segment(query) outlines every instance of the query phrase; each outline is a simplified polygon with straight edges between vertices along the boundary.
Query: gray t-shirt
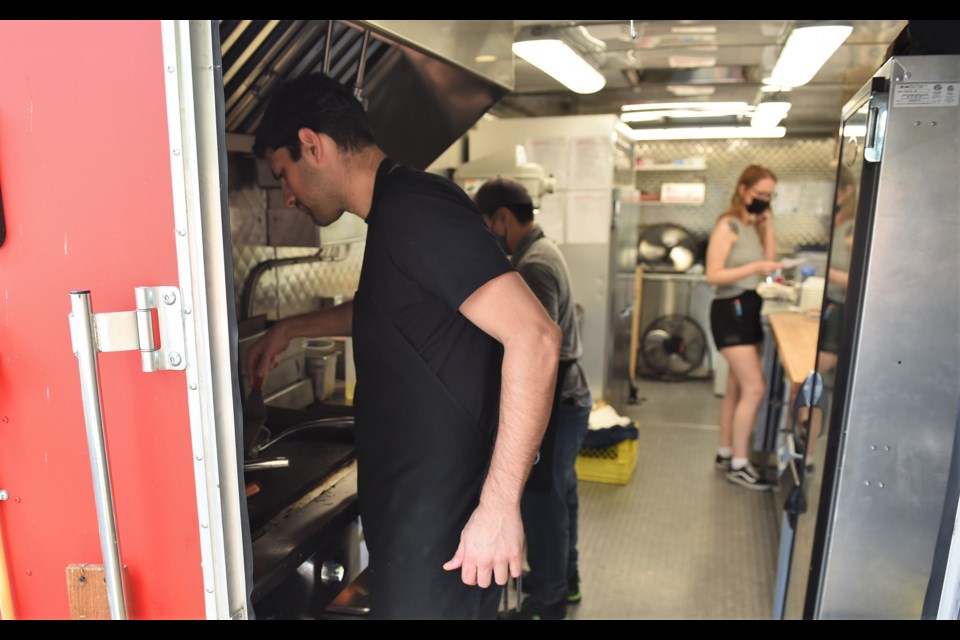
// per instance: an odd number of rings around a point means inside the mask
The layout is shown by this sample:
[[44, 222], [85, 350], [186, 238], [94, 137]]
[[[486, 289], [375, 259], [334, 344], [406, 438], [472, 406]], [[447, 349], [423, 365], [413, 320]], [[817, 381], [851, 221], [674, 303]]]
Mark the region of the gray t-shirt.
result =
[[[830, 252], [830, 269], [841, 272], [849, 272], [851, 259], [851, 247], [854, 224], [854, 220], [850, 219], [837, 225], [835, 230]], [[846, 296], [846, 287], [830, 282], [827, 286], [827, 298], [834, 302], [844, 303]]]
[[[747, 226], [737, 219], [728, 215], [721, 223], [728, 223], [737, 236], [726, 259], [725, 268], [733, 268], [754, 262], [765, 260], [766, 256], [757, 230], [753, 225]], [[730, 298], [735, 297], [747, 291], [755, 290], [761, 281], [760, 275], [755, 274], [744, 277], [732, 284], [716, 285], [715, 298]]]
[[571, 289], [569, 271], [563, 255], [555, 243], [546, 237], [542, 229], [535, 225], [523, 239], [511, 257], [513, 264], [554, 321], [558, 323], [563, 337], [560, 354], [561, 360], [575, 360], [561, 386], [561, 399], [574, 401], [581, 406], [590, 406], [592, 401], [586, 376], [578, 361], [583, 352]]

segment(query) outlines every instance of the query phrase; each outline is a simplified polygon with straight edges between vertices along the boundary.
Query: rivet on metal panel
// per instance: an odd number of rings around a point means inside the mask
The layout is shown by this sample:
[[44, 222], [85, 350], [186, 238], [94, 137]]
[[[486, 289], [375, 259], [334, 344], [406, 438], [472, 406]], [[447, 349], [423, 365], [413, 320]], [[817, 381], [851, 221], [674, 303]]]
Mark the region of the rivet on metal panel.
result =
[[935, 126], [938, 124], [934, 121], [932, 121], [928, 124], [931, 126]]
[[28, 569], [25, 572], [27, 576], [32, 576], [32, 570]]
[[189, 314], [192, 312], [192, 308], [190, 307], [184, 307], [184, 312], [185, 314]]
[[921, 124], [921, 122], [919, 121], [915, 121], [914, 124], [914, 126], [920, 126]]
[[890, 446], [885, 446], [884, 449], [884, 451], [890, 451]]
[[206, 588], [206, 592], [209, 593], [213, 593], [214, 591], [215, 590], [211, 587], [207, 587], [209, 588]]
[[17, 503], [21, 503], [21, 498], [18, 496], [14, 498], [14, 501]]
[[904, 76], [905, 78], [909, 78], [913, 76], [912, 75], [911, 72], [906, 72]]
[[196, 390], [198, 387], [197, 383], [193, 382], [192, 382], [188, 385], [191, 390]]
[[204, 522], [201, 522], [201, 528], [207, 529], [206, 528], [208, 527], [208, 523]]
[[176, 352], [172, 352], [168, 358], [169, 363], [173, 366], [179, 366], [182, 360], [180, 355]]
[[202, 461], [203, 459], [203, 455], [198, 453], [198, 454], [195, 455], [195, 459], [199, 461]]
[[884, 487], [884, 483], [880, 482], [879, 481], [878, 486], [879, 488], [883, 488]]
[[895, 79], [895, 81], [899, 82], [903, 80], [904, 79], [900, 76], [896, 76]]
[[172, 292], [168, 292], [163, 294], [162, 298], [164, 302], [168, 305], [173, 304], [176, 300], [176, 295]]
[[864, 481], [864, 485], [866, 486], [870, 486], [870, 482], [868, 481]]
[[167, 72], [172, 73], [175, 71], [175, 66], [173, 65], [168, 65], [166, 68]]
[[6, 490], [4, 490], [0, 489], [0, 501], [4, 501], [8, 499], [8, 494]]
[[174, 148], [172, 152], [174, 156], [179, 156], [180, 154], [180, 149], [178, 148]]
[[3, 416], [2, 421], [4, 423], [8, 423], [9, 421], [9, 420], [8, 416]]
[[186, 230], [181, 228], [178, 228], [176, 231], [177, 235], [181, 236], [185, 236], [186, 234]]
[[877, 449], [876, 445], [870, 445], [870, 450], [873, 451]]

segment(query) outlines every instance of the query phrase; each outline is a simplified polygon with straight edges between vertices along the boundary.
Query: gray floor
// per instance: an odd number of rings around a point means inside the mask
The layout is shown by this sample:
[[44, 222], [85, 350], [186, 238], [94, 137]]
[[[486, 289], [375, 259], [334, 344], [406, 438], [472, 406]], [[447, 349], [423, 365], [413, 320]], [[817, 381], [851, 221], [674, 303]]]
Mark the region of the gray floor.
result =
[[779, 517], [773, 493], [752, 491], [728, 483], [713, 462], [718, 440], [717, 421], [720, 399], [712, 394], [712, 381], [661, 382], [638, 380], [639, 403], [623, 412], [639, 426], [638, 467], [625, 486], [580, 481], [580, 562], [583, 602], [570, 608], [570, 619], [771, 619], [779, 528]]

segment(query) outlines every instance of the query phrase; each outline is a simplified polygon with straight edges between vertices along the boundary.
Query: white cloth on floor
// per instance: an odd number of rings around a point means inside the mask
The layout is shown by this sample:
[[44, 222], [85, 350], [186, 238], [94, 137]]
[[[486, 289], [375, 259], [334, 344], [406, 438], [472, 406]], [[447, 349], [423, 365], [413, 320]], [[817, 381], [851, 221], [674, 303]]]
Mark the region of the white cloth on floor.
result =
[[633, 423], [629, 418], [619, 415], [613, 407], [607, 404], [601, 406], [592, 410], [589, 417], [589, 429], [593, 430], [609, 428], [615, 426], [620, 426], [624, 427]]

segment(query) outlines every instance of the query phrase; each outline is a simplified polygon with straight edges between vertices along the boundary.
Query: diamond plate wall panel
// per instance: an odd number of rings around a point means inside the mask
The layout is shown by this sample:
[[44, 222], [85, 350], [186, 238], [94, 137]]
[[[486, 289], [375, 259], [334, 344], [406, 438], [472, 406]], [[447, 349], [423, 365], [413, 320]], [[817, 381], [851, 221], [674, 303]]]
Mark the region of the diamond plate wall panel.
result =
[[[708, 237], [719, 215], [728, 205], [739, 175], [746, 166], [753, 163], [765, 165], [777, 175], [780, 187], [803, 184], [819, 187], [835, 181], [836, 142], [832, 139], [802, 140], [719, 140], [638, 142], [637, 154], [656, 163], [667, 163], [683, 158], [704, 157], [706, 169], [702, 170], [637, 171], [637, 188], [646, 193], [659, 194], [663, 182], [704, 182], [706, 186], [705, 201], [699, 205], [676, 204], [645, 201], [641, 202], [640, 222], [643, 226], [668, 222], [682, 225], [696, 234]], [[798, 213], [778, 214], [778, 201], [773, 202], [775, 232], [781, 253], [790, 253], [802, 248], [825, 248], [828, 238], [832, 191], [832, 187], [826, 191], [812, 188], [803, 192]]]
[[[321, 297], [343, 296], [345, 300], [352, 298], [357, 288], [365, 243], [357, 242], [322, 249], [323, 259], [313, 262], [277, 266], [268, 270], [260, 277], [253, 299], [251, 315], [263, 314], [271, 320], [319, 309]], [[288, 248], [254, 247], [235, 244], [233, 248], [235, 295], [239, 305], [248, 276], [257, 265], [268, 260], [302, 257], [317, 254], [317, 250], [308, 248]], [[238, 317], [245, 317], [244, 310], [238, 308]]]
[[266, 192], [245, 180], [248, 171], [252, 171], [252, 167], [237, 160], [235, 155], [230, 154], [228, 169], [229, 174], [228, 201], [230, 211], [231, 237], [234, 245], [253, 246], [262, 246], [267, 244], [266, 223]]

